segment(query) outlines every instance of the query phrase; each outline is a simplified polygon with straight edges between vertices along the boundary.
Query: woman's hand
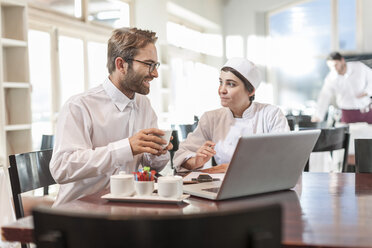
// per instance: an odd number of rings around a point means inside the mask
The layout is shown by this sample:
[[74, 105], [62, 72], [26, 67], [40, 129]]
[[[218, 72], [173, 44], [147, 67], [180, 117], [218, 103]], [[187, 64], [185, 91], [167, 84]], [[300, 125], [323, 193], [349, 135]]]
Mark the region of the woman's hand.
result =
[[197, 149], [196, 156], [189, 159], [181, 165], [183, 166], [181, 167], [187, 168], [185, 169], [193, 170], [198, 168], [204, 165], [210, 158], [216, 154], [215, 150], [214, 149], [215, 143], [211, 141], [206, 141], [198, 150]]
[[202, 172], [211, 174], [218, 173], [224, 173], [226, 172], [229, 165], [228, 163], [224, 163], [226, 164], [222, 164], [215, 166], [214, 166], [210, 168], [202, 170]]
[[206, 162], [210, 160], [210, 158], [216, 154], [215, 150], [214, 149], [215, 143], [211, 141], [206, 141], [197, 151], [195, 158], [195, 168], [197, 168], [203, 166]]

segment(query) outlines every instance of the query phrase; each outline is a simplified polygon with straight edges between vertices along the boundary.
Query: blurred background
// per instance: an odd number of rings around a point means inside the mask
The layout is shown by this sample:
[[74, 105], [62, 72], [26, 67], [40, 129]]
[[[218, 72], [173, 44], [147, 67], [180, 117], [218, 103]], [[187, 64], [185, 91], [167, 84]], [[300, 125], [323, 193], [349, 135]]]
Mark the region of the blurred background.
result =
[[203, 112], [220, 107], [217, 91], [219, 83], [219, 69], [228, 58], [236, 56], [248, 58], [258, 65], [262, 73], [264, 81], [256, 93], [256, 101], [279, 105], [286, 114], [312, 114], [320, 90], [328, 70], [325, 59], [331, 51], [339, 51], [345, 55], [359, 55], [372, 53], [372, 18], [368, 13], [372, 6], [372, 0], [311, 0], [305, 1], [279, 0], [105, 0], [30, 0], [27, 3], [27, 24], [29, 63], [29, 80], [31, 84], [31, 119], [32, 147], [39, 148], [42, 134], [53, 134], [59, 111], [66, 100], [73, 95], [100, 84], [108, 74], [106, 66], [106, 44], [112, 30], [117, 27], [132, 26], [157, 32], [159, 38], [157, 44], [158, 54], [161, 65], [159, 69], [160, 76], [152, 82], [149, 97], [155, 110], [158, 114], [160, 127], [168, 127], [173, 124], [193, 123], [195, 116], [199, 117]]

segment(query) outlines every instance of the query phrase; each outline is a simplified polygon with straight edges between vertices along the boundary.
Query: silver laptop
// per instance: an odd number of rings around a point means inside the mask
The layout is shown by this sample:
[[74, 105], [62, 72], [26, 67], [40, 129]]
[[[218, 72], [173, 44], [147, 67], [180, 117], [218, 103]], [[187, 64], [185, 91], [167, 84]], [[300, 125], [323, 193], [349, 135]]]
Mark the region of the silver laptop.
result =
[[313, 148], [320, 134], [320, 130], [303, 131], [269, 134], [258, 134], [250, 136], [241, 137], [237, 145], [231, 161], [223, 181], [216, 181], [204, 183], [185, 185], [183, 187], [184, 192], [192, 195], [215, 200], [220, 200], [251, 195], [256, 194], [282, 190], [293, 188], [296, 184], [303, 170]]

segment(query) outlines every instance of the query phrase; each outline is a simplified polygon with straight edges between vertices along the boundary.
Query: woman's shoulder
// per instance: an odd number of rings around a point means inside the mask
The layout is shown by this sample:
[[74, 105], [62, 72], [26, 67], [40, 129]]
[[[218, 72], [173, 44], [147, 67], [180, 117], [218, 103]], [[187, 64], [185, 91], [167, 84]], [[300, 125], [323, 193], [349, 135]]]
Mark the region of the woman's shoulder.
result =
[[264, 103], [254, 102], [256, 110], [261, 111], [263, 111], [267, 113], [280, 112], [281, 112], [281, 110], [278, 106], [266, 103]]
[[220, 117], [228, 114], [229, 114], [229, 110], [226, 108], [220, 108], [218, 109], [207, 111], [203, 114], [201, 118], [203, 118], [203, 116], [209, 118], [222, 118]]

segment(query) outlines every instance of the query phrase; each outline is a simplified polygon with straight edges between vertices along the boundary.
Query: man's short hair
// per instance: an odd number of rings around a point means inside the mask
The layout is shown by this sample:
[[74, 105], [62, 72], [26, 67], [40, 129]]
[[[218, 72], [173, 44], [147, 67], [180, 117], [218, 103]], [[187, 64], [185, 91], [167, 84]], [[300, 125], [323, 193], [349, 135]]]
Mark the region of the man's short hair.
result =
[[329, 54], [327, 58], [327, 60], [339, 60], [341, 61], [344, 57], [338, 52], [333, 52]]
[[116, 57], [120, 57], [125, 60], [131, 65], [132, 61], [127, 61], [134, 58], [138, 54], [138, 50], [145, 47], [150, 43], [154, 44], [157, 40], [156, 33], [151, 31], [146, 30], [142, 30], [135, 28], [120, 28], [114, 30], [111, 37], [108, 41], [107, 66], [108, 70], [110, 74], [116, 70], [115, 61]]

